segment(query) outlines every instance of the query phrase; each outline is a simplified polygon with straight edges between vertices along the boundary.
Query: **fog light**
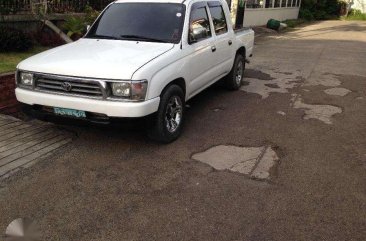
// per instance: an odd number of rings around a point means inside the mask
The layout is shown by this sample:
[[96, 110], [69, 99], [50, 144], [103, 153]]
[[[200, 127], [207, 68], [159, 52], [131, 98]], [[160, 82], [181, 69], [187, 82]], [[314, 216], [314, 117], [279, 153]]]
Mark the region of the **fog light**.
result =
[[32, 86], [33, 84], [33, 74], [29, 73], [21, 73], [20, 76], [20, 84], [28, 86]]
[[126, 83], [124, 82], [120, 83], [116, 82], [118, 83], [112, 83], [112, 91], [114, 96], [121, 97], [130, 97], [131, 91], [130, 86], [131, 88], [130, 83]]

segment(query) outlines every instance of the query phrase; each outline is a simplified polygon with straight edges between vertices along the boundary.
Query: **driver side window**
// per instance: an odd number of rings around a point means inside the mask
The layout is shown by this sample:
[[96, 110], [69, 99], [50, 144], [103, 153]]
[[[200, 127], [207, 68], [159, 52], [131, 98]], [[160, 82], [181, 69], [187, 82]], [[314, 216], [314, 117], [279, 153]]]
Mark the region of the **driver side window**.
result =
[[206, 5], [204, 2], [200, 2], [192, 5], [192, 9], [190, 15], [189, 34], [189, 38], [188, 40], [189, 44], [195, 43], [211, 37], [212, 36], [209, 18], [208, 15]]

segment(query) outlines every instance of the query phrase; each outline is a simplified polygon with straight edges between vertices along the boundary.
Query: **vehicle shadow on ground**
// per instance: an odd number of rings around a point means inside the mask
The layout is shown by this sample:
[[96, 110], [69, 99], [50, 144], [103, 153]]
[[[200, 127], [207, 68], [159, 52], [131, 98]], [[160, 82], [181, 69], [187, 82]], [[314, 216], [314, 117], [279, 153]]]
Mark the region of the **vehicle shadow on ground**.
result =
[[[95, 123], [87, 121], [55, 117], [50, 117], [45, 120], [55, 124], [62, 128], [73, 132], [80, 136], [82, 132], [86, 131], [88, 132], [103, 133], [108, 136], [123, 140], [145, 141], [148, 140], [147, 133], [153, 122], [154, 114], [141, 118], [119, 118], [111, 119], [110, 123]], [[214, 100], [222, 98], [223, 95], [228, 95], [234, 92], [226, 90], [221, 84], [217, 83], [190, 99], [186, 104], [185, 126], [189, 125], [193, 118], [197, 118], [197, 114], [203, 111], [209, 110], [211, 109], [210, 105], [214, 102]]]

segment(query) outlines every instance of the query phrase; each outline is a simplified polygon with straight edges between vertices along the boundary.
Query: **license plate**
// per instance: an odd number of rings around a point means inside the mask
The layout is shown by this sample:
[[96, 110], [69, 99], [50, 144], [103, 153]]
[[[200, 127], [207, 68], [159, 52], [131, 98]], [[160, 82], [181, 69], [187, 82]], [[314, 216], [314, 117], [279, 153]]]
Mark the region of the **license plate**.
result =
[[86, 118], [86, 114], [85, 111], [83, 111], [71, 109], [62, 108], [54, 107], [54, 113], [58, 115], [74, 117], [79, 118]]

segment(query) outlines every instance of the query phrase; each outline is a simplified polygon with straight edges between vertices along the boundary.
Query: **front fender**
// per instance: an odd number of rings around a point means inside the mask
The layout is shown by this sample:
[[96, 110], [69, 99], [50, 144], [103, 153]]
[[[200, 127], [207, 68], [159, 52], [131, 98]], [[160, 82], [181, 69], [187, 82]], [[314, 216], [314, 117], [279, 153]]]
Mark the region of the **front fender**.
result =
[[[134, 74], [133, 79], [137, 80], [140, 79], [148, 79], [148, 88], [146, 96], [146, 99], [152, 99], [160, 96], [163, 90], [168, 84], [177, 79], [182, 78], [185, 80], [186, 88], [188, 85], [185, 73], [187, 62], [187, 58], [180, 56], [181, 52], [171, 51], [150, 62], [144, 66]], [[187, 99], [187, 92], [186, 97]]]

